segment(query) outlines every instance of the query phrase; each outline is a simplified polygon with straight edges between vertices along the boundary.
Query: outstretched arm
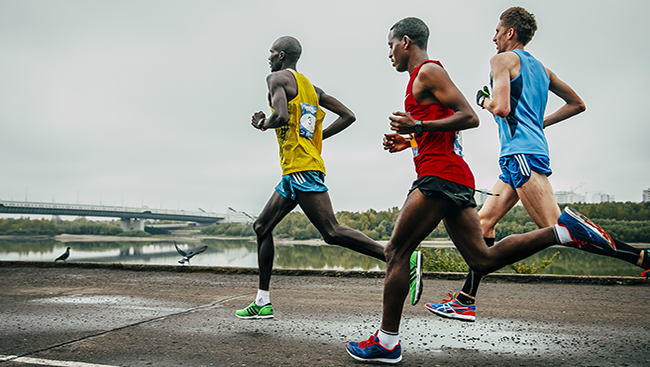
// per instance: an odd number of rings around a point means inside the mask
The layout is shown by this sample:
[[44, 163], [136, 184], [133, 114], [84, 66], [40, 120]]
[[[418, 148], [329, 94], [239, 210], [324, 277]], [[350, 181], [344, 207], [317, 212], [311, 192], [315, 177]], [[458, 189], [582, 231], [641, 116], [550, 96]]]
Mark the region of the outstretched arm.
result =
[[338, 115], [338, 118], [327, 127], [328, 128], [323, 129], [322, 135], [322, 139], [326, 139], [342, 131], [351, 125], [356, 119], [356, 117], [353, 112], [342, 103], [334, 97], [325, 93], [322, 89], [315, 86], [314, 87], [319, 99], [319, 105], [324, 108]]
[[549, 90], [565, 101], [565, 104], [555, 112], [549, 115], [544, 118], [544, 127], [550, 126], [580, 113], [586, 110], [586, 107], [584, 103], [574, 90], [567, 84], [561, 80], [550, 70], [546, 68], [546, 71], [550, 79], [550, 83]]

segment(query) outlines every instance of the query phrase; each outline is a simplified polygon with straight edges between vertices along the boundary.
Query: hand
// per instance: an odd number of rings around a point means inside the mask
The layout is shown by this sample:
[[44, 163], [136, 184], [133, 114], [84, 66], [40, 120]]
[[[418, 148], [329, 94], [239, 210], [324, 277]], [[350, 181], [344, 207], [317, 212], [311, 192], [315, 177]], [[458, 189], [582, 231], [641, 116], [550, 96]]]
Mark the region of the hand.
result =
[[416, 120], [411, 117], [410, 113], [403, 112], [397, 111], [399, 112], [393, 112], [393, 116], [389, 116], [390, 123], [391, 129], [399, 134], [408, 134], [414, 132], [413, 128], [416, 122]]
[[265, 119], [265, 115], [264, 112], [260, 111], [259, 112], [255, 112], [252, 117], [251, 124], [254, 128], [264, 131], [263, 126], [261, 129], [260, 125], [260, 121], [261, 121]]
[[410, 147], [410, 142], [406, 138], [401, 135], [397, 134], [384, 134], [383, 142], [384, 150], [387, 150], [391, 153], [395, 153], [401, 151]]
[[477, 104], [481, 107], [484, 108], [485, 99], [487, 98], [489, 99], [490, 98], [490, 94], [489, 90], [487, 86], [484, 86], [483, 89], [482, 89], [477, 92], [476, 99]]

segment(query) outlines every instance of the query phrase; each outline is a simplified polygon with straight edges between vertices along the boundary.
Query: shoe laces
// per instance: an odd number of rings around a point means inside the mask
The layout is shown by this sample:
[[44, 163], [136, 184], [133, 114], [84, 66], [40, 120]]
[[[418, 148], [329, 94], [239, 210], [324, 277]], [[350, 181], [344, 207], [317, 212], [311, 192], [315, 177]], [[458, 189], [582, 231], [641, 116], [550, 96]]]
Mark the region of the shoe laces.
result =
[[450, 297], [447, 299], [442, 299], [441, 303], [446, 303], [451, 301], [456, 300], [456, 293], [454, 293], [446, 292], [447, 297]]
[[640, 275], [643, 277], [645, 277], [643, 281], [644, 284], [648, 279], [649, 276], [650, 278], [650, 274], [646, 274], [650, 272], [650, 269], [646, 270]]
[[365, 348], [375, 346], [373, 345], [378, 345], [378, 339], [375, 335], [371, 335], [369, 339], [361, 342], [359, 343], [359, 347], [361, 348]]

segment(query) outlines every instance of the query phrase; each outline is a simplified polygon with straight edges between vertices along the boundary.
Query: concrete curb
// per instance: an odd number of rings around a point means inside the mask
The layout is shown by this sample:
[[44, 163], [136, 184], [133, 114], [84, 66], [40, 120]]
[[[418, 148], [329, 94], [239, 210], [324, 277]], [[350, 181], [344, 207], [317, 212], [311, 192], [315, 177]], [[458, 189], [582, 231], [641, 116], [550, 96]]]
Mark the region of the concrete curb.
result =
[[[9, 268], [28, 267], [47, 268], [62, 267], [92, 269], [107, 269], [118, 270], [164, 272], [201, 272], [223, 274], [258, 275], [258, 268], [195, 266], [157, 265], [143, 265], [112, 263], [77, 262], [14, 261], [0, 261], [0, 268]], [[508, 274], [494, 273], [483, 277], [483, 281], [492, 282], [539, 283], [581, 284], [594, 285], [639, 285], [644, 284], [644, 278], [640, 277], [558, 275], [542, 274]], [[351, 271], [329, 270], [281, 269], [273, 269], [273, 275], [298, 276], [313, 276], [351, 278], [384, 278], [385, 273], [381, 271]], [[464, 280], [467, 273], [450, 273], [435, 272], [423, 274], [424, 279], [453, 280]]]

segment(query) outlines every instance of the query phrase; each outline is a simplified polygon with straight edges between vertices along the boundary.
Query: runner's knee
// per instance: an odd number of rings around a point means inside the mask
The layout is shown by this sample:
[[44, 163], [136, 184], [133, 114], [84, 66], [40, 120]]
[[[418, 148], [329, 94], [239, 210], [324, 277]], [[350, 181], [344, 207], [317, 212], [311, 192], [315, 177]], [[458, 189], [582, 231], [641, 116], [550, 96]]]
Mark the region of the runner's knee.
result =
[[321, 231], [321, 236], [322, 234], [323, 239], [327, 244], [331, 244], [335, 245], [339, 244], [341, 236], [340, 235], [336, 227], [329, 227]]
[[258, 219], [253, 223], [253, 229], [254, 231], [258, 237], [265, 236], [270, 231], [269, 226]]
[[490, 264], [486, 259], [478, 258], [474, 258], [472, 259], [465, 259], [465, 260], [470, 268], [478, 275], [485, 275], [491, 272], [490, 268]]

